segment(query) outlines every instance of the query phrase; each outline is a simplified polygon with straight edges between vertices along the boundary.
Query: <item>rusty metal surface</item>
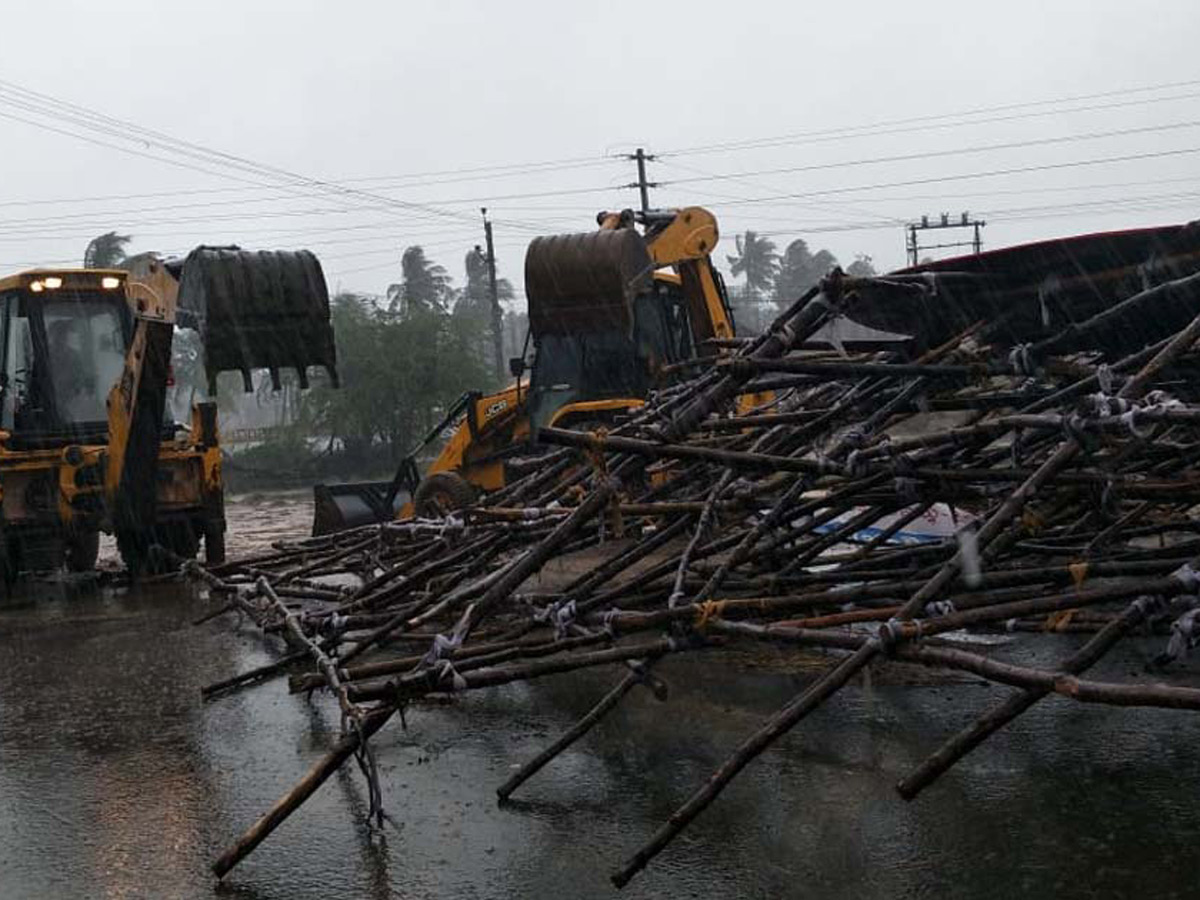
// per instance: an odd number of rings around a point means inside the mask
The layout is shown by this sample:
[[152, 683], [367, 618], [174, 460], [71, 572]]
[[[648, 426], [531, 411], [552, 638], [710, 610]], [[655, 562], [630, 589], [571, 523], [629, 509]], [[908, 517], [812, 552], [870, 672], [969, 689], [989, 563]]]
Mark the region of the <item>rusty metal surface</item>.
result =
[[[977, 321], [988, 322], [987, 339], [1009, 344], [1035, 341], [1098, 313], [1140, 289], [1200, 271], [1200, 228], [1195, 223], [1067, 237], [938, 261], [893, 273], [891, 278], [925, 286], [925, 290], [877, 290], [864, 292], [851, 317], [869, 327], [918, 335], [920, 347], [935, 346]], [[1182, 327], [1199, 310], [1200, 297], [1168, 297], [1160, 310], [1163, 335]], [[1114, 331], [1113, 348], [1127, 335]]]

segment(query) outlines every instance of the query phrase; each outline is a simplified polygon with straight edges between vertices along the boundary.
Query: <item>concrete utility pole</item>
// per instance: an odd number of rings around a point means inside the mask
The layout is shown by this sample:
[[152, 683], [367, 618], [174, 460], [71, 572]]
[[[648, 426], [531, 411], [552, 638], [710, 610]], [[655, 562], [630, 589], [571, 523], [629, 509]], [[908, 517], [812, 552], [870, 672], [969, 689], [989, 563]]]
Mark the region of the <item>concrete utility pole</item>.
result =
[[492, 334], [496, 377], [502, 384], [506, 376], [506, 368], [503, 356], [503, 312], [499, 302], [492, 225], [487, 216], [487, 208], [481, 208], [484, 225], [486, 244], [486, 258], [488, 269], [490, 302], [491, 301]]
[[659, 187], [659, 183], [647, 181], [646, 170], [646, 162], [655, 160], [655, 155], [645, 153], [643, 148], [638, 147], [634, 154], [628, 154], [624, 157], [636, 162], [638, 171], [638, 181], [624, 186], [628, 188], [639, 188], [641, 207], [643, 213], [650, 210], [648, 189], [652, 187]]
[[[939, 221], [931, 222], [928, 215], [923, 215], [919, 222], [909, 223], [906, 227], [906, 249], [910, 266], [918, 266], [921, 251], [941, 248], [970, 247], [977, 256], [982, 250], [981, 228], [987, 225], [985, 221], [970, 218], [968, 212], [963, 212], [958, 220], [952, 221], [948, 213], [942, 213]], [[941, 229], [957, 229], [973, 229], [973, 239], [966, 241], [920, 245], [918, 239], [918, 231]]]

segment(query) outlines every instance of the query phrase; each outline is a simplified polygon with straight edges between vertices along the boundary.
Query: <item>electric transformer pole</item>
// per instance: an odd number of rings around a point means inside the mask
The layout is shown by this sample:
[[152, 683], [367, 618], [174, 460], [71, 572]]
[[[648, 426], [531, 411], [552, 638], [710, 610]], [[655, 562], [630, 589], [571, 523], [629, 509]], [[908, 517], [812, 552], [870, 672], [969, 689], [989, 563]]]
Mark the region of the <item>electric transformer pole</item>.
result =
[[649, 187], [659, 187], [658, 182], [648, 182], [646, 172], [646, 162], [655, 160], [654, 155], [645, 153], [643, 148], [638, 147], [634, 154], [627, 154], [625, 158], [637, 162], [638, 181], [624, 186], [628, 188], [638, 188], [640, 196], [641, 210], [644, 213], [649, 211]]
[[[921, 250], [962, 247], [972, 247], [974, 254], [980, 254], [982, 247], [981, 228], [987, 225], [985, 221], [970, 218], [968, 212], [963, 212], [957, 221], [952, 221], [948, 213], [942, 213], [939, 221], [930, 221], [929, 216], [923, 215], [919, 222], [911, 222], [906, 227], [906, 250], [910, 266], [918, 266]], [[972, 240], [928, 245], [920, 245], [918, 239], [918, 231], [941, 229], [973, 229]]]
[[486, 259], [488, 268], [489, 290], [491, 306], [491, 325], [496, 379], [502, 384], [506, 376], [506, 369], [503, 357], [503, 312], [499, 302], [492, 225], [487, 216], [487, 208], [481, 208], [484, 225], [486, 245]]

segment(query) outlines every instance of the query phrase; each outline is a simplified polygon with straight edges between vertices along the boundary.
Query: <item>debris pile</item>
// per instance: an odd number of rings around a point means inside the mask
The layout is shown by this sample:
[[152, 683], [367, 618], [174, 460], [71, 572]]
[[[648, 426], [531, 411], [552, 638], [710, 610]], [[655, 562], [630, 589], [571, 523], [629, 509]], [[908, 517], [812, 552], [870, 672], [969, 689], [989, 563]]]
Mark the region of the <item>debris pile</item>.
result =
[[[1082, 703], [1200, 709], [1200, 689], [1170, 683], [1171, 661], [1200, 639], [1200, 522], [1191, 513], [1200, 501], [1200, 282], [1192, 268], [1091, 273], [1076, 287], [1022, 276], [1020, 301], [977, 317], [979, 297], [996, 306], [997, 272], [961, 271], [853, 278], [835, 272], [779, 316], [764, 335], [729, 346], [608, 430], [542, 429], [540, 462], [477, 505], [436, 520], [410, 519], [282, 545], [272, 553], [189, 571], [221, 605], [212, 613], [239, 612], [292, 647], [277, 663], [206, 688], [210, 696], [287, 673], [292, 692], [316, 692], [339, 705], [344, 735], [320, 762], [213, 865], [225, 875], [344, 762], [356, 758], [371, 787], [372, 814], [381, 816], [383, 799], [369, 739], [395, 714], [431, 695], [457, 695], [595, 666], [615, 668], [613, 687], [584, 718], [497, 788], [502, 802], [641, 685], [666, 699], [658, 662], [677, 653], [707, 654], [757, 641], [821, 649], [829, 666], [747, 739], [611, 877], [624, 886], [704, 810], [746, 765], [874, 662], [892, 659], [966, 673], [1015, 689], [899, 781], [899, 793], [912, 799], [981, 742], [1050, 693]], [[906, 303], [954, 309], [918, 339], [894, 346], [833, 339], [834, 349], [811, 349], [839, 318], [901, 317]], [[963, 629], [1012, 631], [1014, 640], [1062, 640], [1060, 632], [1084, 633], [1052, 670], [1014, 664], [993, 646], [953, 640]], [[1086, 672], [1124, 637], [1158, 633], [1163, 655], [1156, 670], [1120, 683], [1088, 679]], [[569, 577], [540, 577], [551, 560], [571, 560]], [[930, 519], [951, 523], [938, 532], [920, 526]]]

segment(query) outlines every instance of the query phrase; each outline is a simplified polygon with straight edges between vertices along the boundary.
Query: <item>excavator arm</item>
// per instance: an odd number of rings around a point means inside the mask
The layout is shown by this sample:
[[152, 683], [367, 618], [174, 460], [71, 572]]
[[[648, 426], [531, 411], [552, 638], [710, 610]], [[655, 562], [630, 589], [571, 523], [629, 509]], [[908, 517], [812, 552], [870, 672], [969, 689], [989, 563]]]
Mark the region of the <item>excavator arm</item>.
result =
[[641, 214], [647, 229], [647, 246], [656, 267], [674, 267], [680, 275], [683, 295], [687, 304], [697, 351], [702, 352], [707, 340], [732, 338], [734, 334], [732, 318], [720, 279], [711, 262], [711, 254], [719, 238], [717, 223], [711, 212], [700, 207], [687, 207], [682, 209]]
[[216, 375], [221, 371], [241, 371], [245, 390], [251, 390], [251, 369], [268, 368], [274, 385], [279, 388], [281, 367], [295, 367], [302, 388], [308, 385], [306, 370], [309, 365], [323, 366], [337, 387], [336, 358], [327, 291], [319, 263], [309, 251], [247, 252], [235, 247], [219, 248], [199, 247], [182, 260], [163, 260], [150, 256], [134, 259], [125, 283], [126, 298], [135, 322], [120, 379], [107, 396], [108, 437], [104, 490], [114, 529], [126, 559], [142, 559], [155, 539], [159, 449], [162, 441], [174, 325], [193, 327], [200, 333], [210, 394], [215, 393]]

